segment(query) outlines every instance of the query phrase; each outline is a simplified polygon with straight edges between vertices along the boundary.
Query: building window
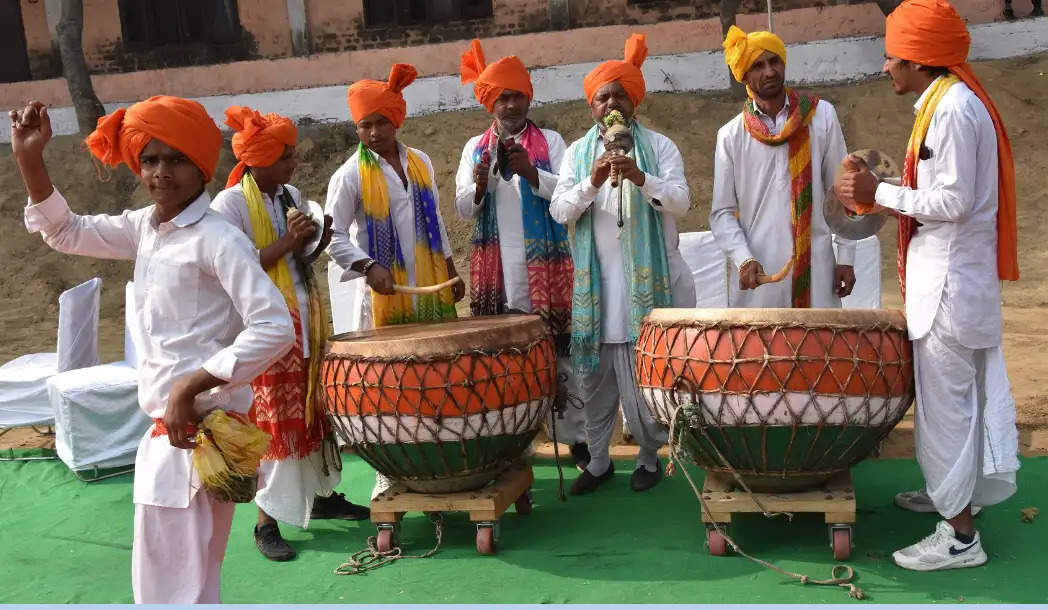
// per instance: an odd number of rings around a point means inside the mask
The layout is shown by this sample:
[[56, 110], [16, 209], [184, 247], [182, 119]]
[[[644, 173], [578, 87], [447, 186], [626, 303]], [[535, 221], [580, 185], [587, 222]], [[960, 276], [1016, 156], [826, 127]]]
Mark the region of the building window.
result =
[[395, 25], [405, 26], [431, 24], [491, 17], [493, 13], [492, 0], [364, 0], [365, 26], [372, 27]]
[[119, 0], [120, 17], [124, 44], [129, 47], [144, 50], [198, 43], [229, 44], [238, 42], [241, 37], [236, 0]]

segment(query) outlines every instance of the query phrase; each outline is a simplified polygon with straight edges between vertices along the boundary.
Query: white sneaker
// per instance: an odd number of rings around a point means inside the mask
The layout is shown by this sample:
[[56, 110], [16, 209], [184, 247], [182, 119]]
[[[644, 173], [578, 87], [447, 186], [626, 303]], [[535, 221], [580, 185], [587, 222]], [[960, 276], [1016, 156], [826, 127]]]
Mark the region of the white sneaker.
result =
[[[929, 496], [924, 489], [914, 491], [902, 492], [895, 495], [894, 500], [895, 505], [909, 511], [921, 513], [936, 513], [938, 512]], [[972, 505], [972, 516], [977, 515], [981, 510], [981, 506]]]
[[986, 563], [988, 557], [982, 549], [980, 535], [975, 531], [973, 541], [965, 545], [956, 538], [954, 528], [945, 521], [940, 521], [937, 526], [935, 532], [917, 543], [893, 553], [893, 560], [899, 566], [906, 569], [918, 571], [929, 571], [980, 566]]

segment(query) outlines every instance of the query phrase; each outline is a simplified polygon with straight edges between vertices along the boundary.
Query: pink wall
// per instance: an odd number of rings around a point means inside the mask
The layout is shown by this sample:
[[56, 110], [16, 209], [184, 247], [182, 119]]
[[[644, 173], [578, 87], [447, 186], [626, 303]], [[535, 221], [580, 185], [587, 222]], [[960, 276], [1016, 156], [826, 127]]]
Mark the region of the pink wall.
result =
[[269, 58], [290, 56], [291, 45], [290, 32], [286, 4], [286, 0], [251, 0], [250, 2], [241, 0], [237, 4], [240, 23], [243, 29], [251, 34], [257, 46], [255, 51], [258, 55]]
[[45, 7], [43, 1], [20, 0], [20, 5], [28, 52], [51, 52], [51, 43], [50, 36], [47, 25]]
[[[423, 76], [457, 73], [459, 58], [466, 45], [465, 41], [420, 46], [351, 51], [290, 58], [93, 76], [96, 92], [103, 101], [130, 101], [161, 93], [189, 97], [280, 90], [349, 83], [362, 78], [385, 78], [392, 62], [412, 62]], [[516, 53], [530, 66], [545, 66], [620, 58], [626, 37], [633, 31], [646, 33], [651, 54], [668, 54], [720, 49], [721, 38], [719, 20], [713, 19], [686, 21], [671, 21], [642, 26], [622, 25], [499, 37], [484, 41], [486, 54], [492, 58]], [[774, 14], [775, 30], [789, 43], [862, 35], [883, 35], [884, 18], [874, 3], [789, 10]], [[55, 106], [71, 105], [63, 79], [53, 79], [0, 87], [0, 107], [13, 107], [26, 99], [36, 99]], [[1002, 12], [1003, 0], [956, 0], [955, 5], [971, 24], [993, 21]], [[766, 19], [762, 14], [740, 15], [739, 26], [747, 30], [766, 28]], [[309, 4], [310, 18], [323, 18], [323, 12], [314, 10], [320, 2], [314, 0]], [[1021, 3], [1029, 0], [1016, 0], [1017, 11]], [[105, 0], [88, 0], [88, 4]]]

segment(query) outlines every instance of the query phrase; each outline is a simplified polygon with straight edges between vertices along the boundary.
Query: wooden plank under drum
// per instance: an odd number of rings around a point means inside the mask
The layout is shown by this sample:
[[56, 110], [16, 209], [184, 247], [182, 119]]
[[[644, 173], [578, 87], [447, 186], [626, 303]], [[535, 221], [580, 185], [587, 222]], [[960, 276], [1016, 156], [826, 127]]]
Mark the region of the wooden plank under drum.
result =
[[376, 523], [395, 523], [407, 512], [413, 511], [434, 512], [469, 512], [471, 521], [496, 521], [533, 483], [532, 469], [526, 465], [514, 465], [505, 471], [492, 483], [480, 489], [464, 492], [442, 493], [419, 493], [410, 491], [401, 484], [395, 484], [371, 501], [371, 522]]
[[762, 513], [761, 509], [754, 501], [754, 496], [768, 512], [823, 513], [827, 524], [855, 524], [856, 503], [850, 472], [846, 471], [828, 481], [818, 489], [797, 492], [759, 493], [748, 494], [745, 490], [735, 489], [735, 483], [728, 477], [715, 473], [707, 473], [702, 492], [710, 514], [702, 513], [703, 522], [730, 523], [732, 513]]

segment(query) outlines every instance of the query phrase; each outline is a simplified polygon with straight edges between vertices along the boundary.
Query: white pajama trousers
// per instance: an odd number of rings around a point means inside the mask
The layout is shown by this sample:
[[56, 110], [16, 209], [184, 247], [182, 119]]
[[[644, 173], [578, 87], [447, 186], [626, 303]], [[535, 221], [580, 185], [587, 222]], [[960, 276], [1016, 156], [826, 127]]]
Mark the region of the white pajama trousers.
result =
[[598, 476], [605, 473], [610, 462], [610, 445], [620, 404], [624, 419], [633, 437], [640, 446], [636, 466], [654, 471], [657, 460], [657, 450], [667, 442], [668, 430], [656, 421], [644, 403], [636, 383], [634, 343], [601, 343], [598, 370], [594, 373], [580, 377], [578, 381], [585, 404], [585, 422], [591, 457], [589, 472]]
[[1002, 502], [1016, 491], [1018, 436], [1015, 420], [1015, 410], [1001, 346], [972, 350], [959, 342], [952, 330], [949, 305], [944, 298], [929, 334], [913, 342], [916, 389], [915, 437], [917, 458], [926, 483], [927, 492], [939, 513], [946, 519], [954, 518], [969, 504], [988, 506]]
[[329, 465], [327, 475], [324, 474], [324, 464], [323, 447], [303, 458], [290, 457], [279, 460], [261, 460], [259, 471], [259, 489], [255, 498], [256, 505], [268, 515], [278, 521], [307, 529], [315, 496], [329, 497], [341, 479], [341, 472], [336, 465]]
[[133, 548], [131, 566], [134, 601], [138, 604], [209, 604], [220, 603], [220, 582], [221, 570], [236, 504], [217, 502], [203, 488], [194, 495], [187, 508], [170, 508], [135, 503]]

